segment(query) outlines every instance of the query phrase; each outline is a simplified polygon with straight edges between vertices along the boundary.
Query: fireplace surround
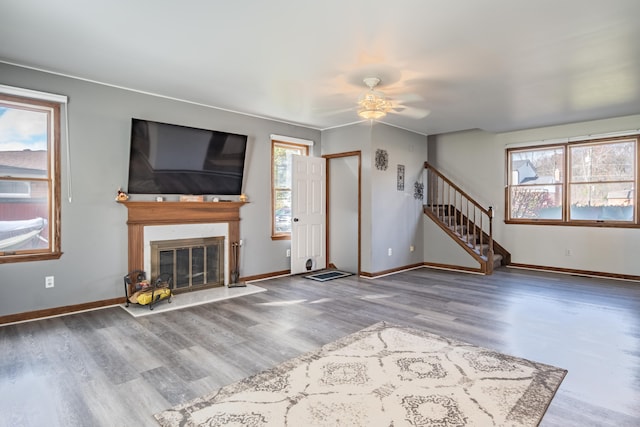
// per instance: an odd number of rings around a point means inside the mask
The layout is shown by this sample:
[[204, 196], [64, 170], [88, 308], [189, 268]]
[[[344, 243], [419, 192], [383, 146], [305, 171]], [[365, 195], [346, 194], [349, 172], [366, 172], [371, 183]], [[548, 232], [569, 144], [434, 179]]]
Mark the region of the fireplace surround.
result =
[[[141, 201], [120, 201], [128, 210], [127, 226], [128, 230], [128, 267], [129, 271], [145, 269], [145, 229], [156, 229], [160, 226], [172, 226], [194, 224], [224, 224], [226, 229], [225, 257], [228, 262], [228, 267], [224, 277], [230, 278], [234, 275], [228, 273], [236, 271], [240, 260], [227, 255], [232, 253], [233, 245], [239, 243], [239, 224], [240, 218], [239, 211], [244, 202], [181, 202], [165, 201], [161, 202]], [[230, 279], [225, 279], [225, 284], [229, 283]], [[168, 227], [169, 230], [177, 227]]]

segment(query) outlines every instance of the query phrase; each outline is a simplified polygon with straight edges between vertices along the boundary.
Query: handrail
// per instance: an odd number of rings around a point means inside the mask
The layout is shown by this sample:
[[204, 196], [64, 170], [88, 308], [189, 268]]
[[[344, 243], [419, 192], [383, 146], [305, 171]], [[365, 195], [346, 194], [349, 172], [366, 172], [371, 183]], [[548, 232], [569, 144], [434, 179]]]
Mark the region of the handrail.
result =
[[489, 211], [492, 207], [486, 208], [483, 207], [470, 196], [454, 183], [431, 165], [427, 162], [424, 162], [424, 168], [433, 171], [440, 178], [446, 182], [452, 187], [456, 189], [458, 193], [459, 193], [474, 203], [481, 210], [486, 214], [489, 215]]
[[449, 179], [427, 162], [423, 164], [427, 173], [426, 180], [427, 186], [426, 197], [426, 208], [451, 232], [461, 239], [467, 245], [467, 250], [471, 250], [484, 264], [484, 269], [489, 275], [493, 268], [494, 245], [493, 238], [493, 207], [485, 208]]

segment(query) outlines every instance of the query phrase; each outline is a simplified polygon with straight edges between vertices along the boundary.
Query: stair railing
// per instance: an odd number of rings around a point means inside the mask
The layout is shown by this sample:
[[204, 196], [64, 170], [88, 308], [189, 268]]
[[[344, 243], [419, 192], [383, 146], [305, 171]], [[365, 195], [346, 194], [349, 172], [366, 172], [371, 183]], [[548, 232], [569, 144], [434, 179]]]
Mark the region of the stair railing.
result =
[[486, 273], [491, 274], [493, 267], [493, 207], [484, 208], [455, 184], [427, 162], [425, 162], [426, 200], [425, 208], [429, 211], [452, 232], [460, 238], [467, 246], [485, 262]]

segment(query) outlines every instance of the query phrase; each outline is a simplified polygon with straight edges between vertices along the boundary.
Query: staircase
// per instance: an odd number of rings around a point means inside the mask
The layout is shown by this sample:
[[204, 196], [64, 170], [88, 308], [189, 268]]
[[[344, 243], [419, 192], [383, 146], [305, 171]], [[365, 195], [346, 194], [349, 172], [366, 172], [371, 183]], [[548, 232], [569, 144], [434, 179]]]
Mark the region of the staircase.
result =
[[484, 274], [491, 274], [494, 268], [510, 264], [510, 254], [493, 239], [493, 211], [492, 207], [485, 208], [469, 196], [450, 180], [432, 166], [425, 162], [426, 184], [426, 195], [427, 201], [424, 207], [424, 213], [434, 221], [438, 226], [475, 259], [480, 263], [480, 272]]

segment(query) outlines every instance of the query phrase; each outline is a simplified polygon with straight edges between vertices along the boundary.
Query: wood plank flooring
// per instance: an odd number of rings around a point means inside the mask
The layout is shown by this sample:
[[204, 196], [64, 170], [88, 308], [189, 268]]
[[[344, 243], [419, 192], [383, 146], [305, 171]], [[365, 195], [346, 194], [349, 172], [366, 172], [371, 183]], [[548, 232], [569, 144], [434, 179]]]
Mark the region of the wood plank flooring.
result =
[[298, 276], [274, 279], [255, 283], [269, 290], [258, 294], [134, 319], [119, 307], [0, 327], [0, 426], [157, 426], [151, 414], [211, 392], [219, 387], [268, 368], [379, 321], [408, 325], [510, 354], [561, 367], [569, 370], [541, 425], [546, 426], [640, 426], [640, 283], [628, 282], [501, 268], [489, 277], [421, 268], [373, 280], [349, 277], [321, 283]]

